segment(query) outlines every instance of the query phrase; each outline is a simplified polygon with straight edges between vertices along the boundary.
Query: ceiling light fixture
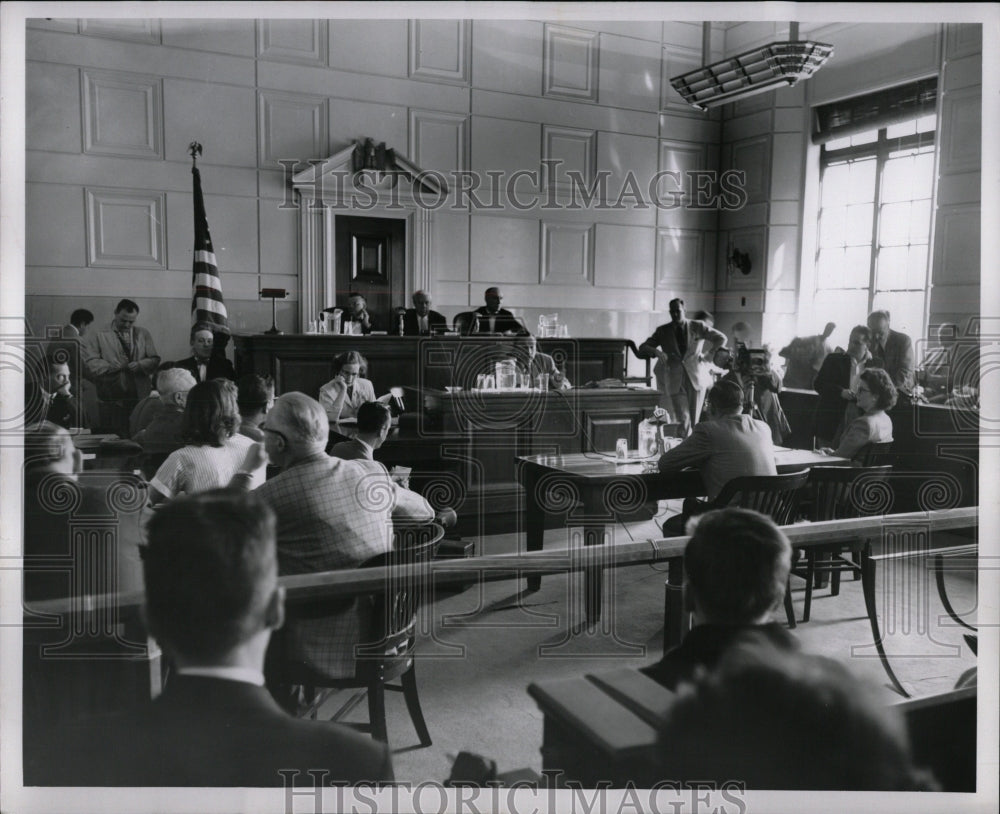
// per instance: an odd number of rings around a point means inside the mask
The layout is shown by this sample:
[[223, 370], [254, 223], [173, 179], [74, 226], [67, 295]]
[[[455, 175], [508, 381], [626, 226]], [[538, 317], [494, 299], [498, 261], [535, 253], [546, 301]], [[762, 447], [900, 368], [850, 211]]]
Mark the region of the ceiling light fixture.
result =
[[[779, 88], [792, 86], [816, 72], [833, 53], [833, 45], [806, 40], [798, 42], [798, 23], [790, 23], [790, 41], [774, 42], [710, 64], [670, 79], [672, 86], [692, 106], [703, 111], [743, 98]], [[706, 22], [703, 38], [703, 63], [707, 63], [710, 57], [710, 23]]]

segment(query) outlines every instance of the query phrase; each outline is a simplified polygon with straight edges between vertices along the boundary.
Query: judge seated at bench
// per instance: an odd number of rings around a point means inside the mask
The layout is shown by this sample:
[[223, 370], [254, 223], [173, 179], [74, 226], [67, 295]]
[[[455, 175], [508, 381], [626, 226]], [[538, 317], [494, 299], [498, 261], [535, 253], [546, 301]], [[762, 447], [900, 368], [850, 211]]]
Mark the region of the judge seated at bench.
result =
[[372, 382], [366, 378], [368, 366], [367, 360], [358, 352], [350, 351], [338, 355], [334, 360], [334, 378], [320, 388], [318, 400], [326, 412], [329, 420], [334, 423], [345, 420], [356, 420], [360, 406], [367, 402], [375, 401], [375, 394]]
[[693, 614], [694, 624], [681, 643], [667, 652], [659, 662], [640, 670], [672, 691], [680, 682], [690, 680], [698, 668], [712, 669], [727, 650], [737, 642], [757, 640], [781, 650], [796, 650], [799, 642], [782, 625], [771, 620], [773, 612], [782, 605], [791, 564], [791, 547], [786, 537], [770, 518], [753, 511], [737, 508], [727, 508], [709, 512], [691, 520], [693, 532], [684, 552], [684, 610]]
[[448, 325], [447, 320], [442, 314], [431, 309], [432, 299], [430, 294], [421, 290], [413, 292], [412, 298], [413, 308], [406, 309], [403, 315], [403, 335], [410, 336], [426, 336], [447, 330]]
[[466, 332], [471, 333], [516, 335], [523, 336], [529, 333], [523, 325], [513, 313], [501, 307], [503, 296], [501, 290], [497, 287], [490, 287], [484, 292], [485, 305], [478, 308], [472, 314], [472, 322]]

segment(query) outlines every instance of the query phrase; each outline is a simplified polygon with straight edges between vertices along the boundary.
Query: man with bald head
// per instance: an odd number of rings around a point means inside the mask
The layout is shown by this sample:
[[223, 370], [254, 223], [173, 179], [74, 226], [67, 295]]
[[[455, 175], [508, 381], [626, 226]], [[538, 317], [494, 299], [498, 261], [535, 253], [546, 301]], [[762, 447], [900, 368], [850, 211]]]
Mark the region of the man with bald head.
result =
[[414, 291], [412, 296], [413, 308], [407, 309], [404, 314], [403, 335], [410, 336], [427, 336], [447, 329], [447, 319], [440, 313], [431, 309], [432, 299], [430, 294], [422, 290]]
[[[327, 413], [317, 401], [298, 391], [279, 396], [261, 426], [268, 459], [282, 470], [255, 491], [276, 512], [279, 573], [283, 575], [317, 572], [356, 567], [371, 557], [392, 550], [393, 520], [433, 521], [435, 512], [422, 497], [393, 483], [383, 465], [375, 461], [332, 458], [325, 453], [329, 433]], [[283, 658], [298, 661], [333, 679], [354, 676], [354, 645], [360, 642], [365, 619], [356, 600], [339, 603], [328, 615], [297, 618], [291, 614], [282, 642]]]
[[501, 307], [503, 296], [501, 290], [497, 287], [490, 287], [484, 292], [485, 305], [480, 307], [473, 312], [473, 319], [478, 318], [478, 329], [473, 322], [470, 333], [525, 335], [529, 333], [518, 319], [509, 311]]

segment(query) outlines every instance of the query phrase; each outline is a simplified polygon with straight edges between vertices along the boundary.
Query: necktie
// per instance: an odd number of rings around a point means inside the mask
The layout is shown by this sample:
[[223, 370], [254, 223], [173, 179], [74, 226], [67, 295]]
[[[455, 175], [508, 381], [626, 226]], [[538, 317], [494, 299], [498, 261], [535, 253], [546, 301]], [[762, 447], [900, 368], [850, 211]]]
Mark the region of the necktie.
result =
[[348, 385], [347, 390], [347, 398], [350, 399], [354, 396], [353, 395], [354, 390], [353, 385]]
[[126, 332], [116, 332], [122, 344], [130, 356], [132, 351], [132, 341], [131, 330]]
[[682, 357], [686, 353], [687, 345], [687, 340], [685, 327], [683, 323], [678, 323], [676, 327], [677, 343], [678, 349]]
[[424, 316], [418, 317], [419, 323], [419, 333], [428, 333], [428, 317]]
[[198, 373], [199, 381], [205, 381], [207, 373], [207, 365], [204, 363], [198, 363]]
[[489, 315], [489, 333], [495, 333], [496, 329], [496, 315]]

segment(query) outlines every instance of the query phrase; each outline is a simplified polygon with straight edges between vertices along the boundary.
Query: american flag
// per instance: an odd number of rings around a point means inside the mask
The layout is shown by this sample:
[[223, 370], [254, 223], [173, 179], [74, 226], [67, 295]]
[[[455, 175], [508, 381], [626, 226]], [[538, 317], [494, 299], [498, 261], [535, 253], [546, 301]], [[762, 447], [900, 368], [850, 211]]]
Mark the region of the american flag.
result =
[[194, 250], [192, 283], [193, 287], [192, 314], [193, 322], [205, 322], [213, 324], [215, 332], [229, 334], [229, 329], [227, 312], [223, 297], [221, 284], [206, 216], [199, 169], [193, 166], [194, 206]]

